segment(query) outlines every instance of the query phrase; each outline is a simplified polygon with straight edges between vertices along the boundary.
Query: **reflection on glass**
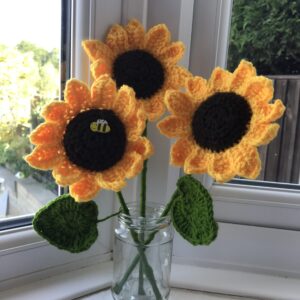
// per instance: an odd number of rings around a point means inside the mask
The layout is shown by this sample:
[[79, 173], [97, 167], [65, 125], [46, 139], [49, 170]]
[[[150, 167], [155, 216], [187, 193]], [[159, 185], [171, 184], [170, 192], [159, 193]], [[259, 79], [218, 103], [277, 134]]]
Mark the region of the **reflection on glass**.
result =
[[[260, 150], [260, 155], [262, 159], [262, 171], [258, 180], [266, 182], [288, 183], [284, 187], [299, 188], [300, 180], [300, 37], [299, 33], [300, 15], [300, 0], [286, 0], [282, 1], [264, 0], [251, 1], [243, 0], [234, 0], [233, 5], [230, 38], [228, 56], [228, 68], [233, 71], [241, 59], [248, 59], [256, 66], [258, 74], [267, 76], [274, 81], [274, 99], [281, 99], [286, 107], [285, 116], [279, 120], [281, 129], [276, 139], [267, 146], [263, 146]], [[250, 181], [242, 181], [245, 183]]]
[[28, 139], [28, 135], [42, 120], [39, 115], [42, 107], [48, 102], [59, 99], [59, 64], [61, 21], [61, 2], [50, 0], [12, 0], [0, 2], [0, 25], [2, 29], [0, 35], [0, 161], [0, 219], [16, 216], [32, 214], [43, 205], [55, 197], [57, 188], [51, 177], [51, 174], [32, 169], [23, 161], [23, 156], [31, 151], [31, 146]]

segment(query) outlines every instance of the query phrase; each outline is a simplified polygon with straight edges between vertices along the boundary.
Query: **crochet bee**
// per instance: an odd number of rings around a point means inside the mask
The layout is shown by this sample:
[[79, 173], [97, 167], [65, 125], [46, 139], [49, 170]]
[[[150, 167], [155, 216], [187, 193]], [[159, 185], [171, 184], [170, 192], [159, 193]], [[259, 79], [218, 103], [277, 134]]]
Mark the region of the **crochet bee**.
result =
[[90, 127], [91, 131], [101, 133], [108, 133], [112, 130], [111, 129], [107, 121], [103, 119], [99, 119], [95, 122], [92, 122], [90, 125]]

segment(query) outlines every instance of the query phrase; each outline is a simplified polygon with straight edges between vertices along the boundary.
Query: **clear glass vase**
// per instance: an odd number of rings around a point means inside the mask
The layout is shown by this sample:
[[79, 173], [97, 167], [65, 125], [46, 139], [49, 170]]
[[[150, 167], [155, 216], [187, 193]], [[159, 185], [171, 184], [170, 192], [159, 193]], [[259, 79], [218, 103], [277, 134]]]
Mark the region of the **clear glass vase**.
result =
[[168, 299], [170, 291], [169, 281], [170, 277], [172, 253], [173, 234], [173, 230], [169, 216], [164, 217], [160, 217], [165, 207], [154, 203], [147, 203], [146, 212], [146, 217], [140, 217], [140, 210], [138, 204], [133, 204], [129, 205], [130, 216], [121, 213], [118, 218], [118, 222], [115, 230], [114, 261], [114, 272], [112, 290], [113, 298], [119, 300], [135, 300], [140, 299], [147, 300]]

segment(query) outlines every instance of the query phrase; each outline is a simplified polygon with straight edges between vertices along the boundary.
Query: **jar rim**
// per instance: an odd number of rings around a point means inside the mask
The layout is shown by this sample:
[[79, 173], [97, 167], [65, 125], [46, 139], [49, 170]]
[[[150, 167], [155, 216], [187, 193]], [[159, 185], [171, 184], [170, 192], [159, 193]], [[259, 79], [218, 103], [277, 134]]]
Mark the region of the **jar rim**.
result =
[[131, 215], [128, 215], [123, 212], [121, 212], [118, 216], [119, 221], [122, 221], [126, 223], [130, 222], [132, 224], [130, 225], [136, 224], [151, 225], [168, 224], [172, 221], [170, 221], [170, 217], [169, 215], [165, 216], [161, 216], [165, 208], [165, 205], [159, 204], [161, 203], [151, 202], [150, 201], [146, 203], [146, 217], [140, 216], [140, 208], [139, 203], [135, 202], [131, 202], [127, 204], [130, 214]]

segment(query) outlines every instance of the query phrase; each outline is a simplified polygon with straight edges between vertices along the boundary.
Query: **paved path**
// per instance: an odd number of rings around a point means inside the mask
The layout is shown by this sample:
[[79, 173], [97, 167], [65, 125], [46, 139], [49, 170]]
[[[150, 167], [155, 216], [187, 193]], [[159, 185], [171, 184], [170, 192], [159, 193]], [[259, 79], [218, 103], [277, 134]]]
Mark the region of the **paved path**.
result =
[[[5, 178], [5, 190], [8, 191], [9, 198], [6, 217], [10, 217], [14, 216], [25, 215], [34, 213], [42, 206], [57, 196], [54, 193], [46, 189], [42, 184], [31, 178], [21, 179], [17, 179], [10, 171], [5, 168], [0, 166], [0, 177]], [[0, 219], [3, 218], [0, 214]]]

